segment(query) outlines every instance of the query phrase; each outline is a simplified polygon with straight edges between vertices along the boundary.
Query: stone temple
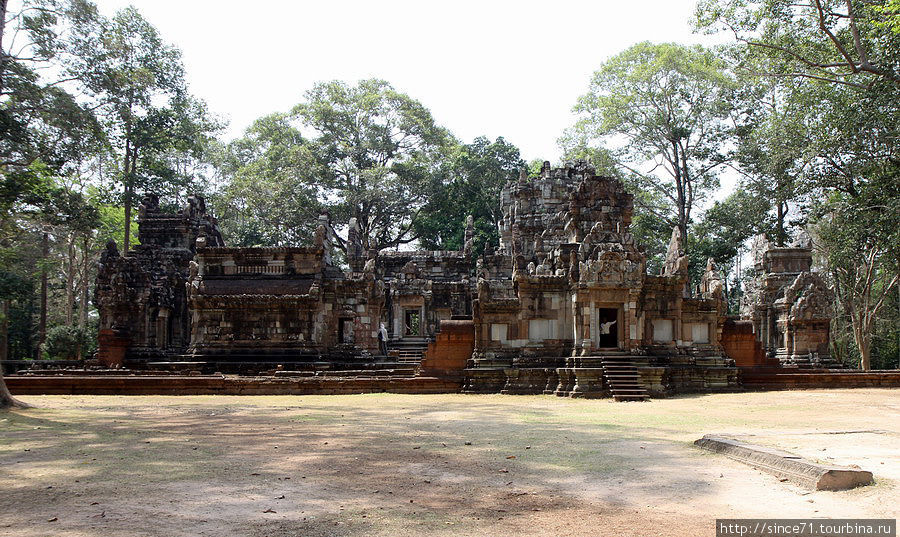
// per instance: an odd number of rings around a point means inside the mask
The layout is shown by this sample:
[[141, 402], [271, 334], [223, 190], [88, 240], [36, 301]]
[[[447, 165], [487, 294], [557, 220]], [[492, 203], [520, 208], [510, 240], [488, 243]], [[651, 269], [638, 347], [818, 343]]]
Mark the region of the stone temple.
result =
[[331, 259], [336, 236], [327, 215], [320, 216], [313, 244], [303, 247], [227, 248], [202, 199], [193, 196], [180, 214], [161, 213], [157, 197], [145, 197], [139, 213], [139, 245], [123, 257], [112, 243], [102, 255], [95, 300], [100, 312], [99, 359], [105, 365], [246, 373], [313, 375], [392, 369], [456, 380], [461, 391], [477, 393], [546, 394], [631, 400], [682, 392], [729, 390], [739, 386], [738, 365], [762, 365], [779, 360], [789, 363], [817, 363], [828, 354], [827, 289], [812, 269], [808, 244], [785, 249], [762, 246], [745, 320], [726, 320], [722, 278], [711, 261], [707, 265], [699, 289], [689, 289], [687, 261], [678, 231], [673, 232], [661, 275], [647, 274], [645, 256], [629, 230], [634, 201], [617, 179], [597, 176], [589, 165], [578, 161], [553, 170], [547, 162], [538, 178], [520, 177], [501, 191], [500, 247], [473, 253], [471, 219], [462, 251], [363, 251], [356, 223], [350, 220], [344, 269]]

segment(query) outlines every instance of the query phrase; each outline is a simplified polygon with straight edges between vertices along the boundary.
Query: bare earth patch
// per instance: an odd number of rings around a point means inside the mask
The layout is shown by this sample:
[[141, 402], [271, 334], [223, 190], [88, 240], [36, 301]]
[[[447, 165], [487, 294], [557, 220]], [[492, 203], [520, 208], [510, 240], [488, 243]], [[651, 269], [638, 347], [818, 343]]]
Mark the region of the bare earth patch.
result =
[[[0, 534], [12, 536], [191, 536], [498, 535], [685, 536], [714, 535], [714, 518], [898, 517], [896, 485], [900, 480], [900, 390], [866, 389], [703, 395], [631, 404], [535, 396], [397, 395], [231, 397], [227, 396], [141, 397], [81, 396], [25, 397], [39, 408], [0, 414]], [[696, 450], [690, 443], [706, 433], [729, 434], [798, 453], [808, 458], [843, 465], [856, 464], [875, 473], [876, 485], [845, 492], [809, 492], [721, 456]]]

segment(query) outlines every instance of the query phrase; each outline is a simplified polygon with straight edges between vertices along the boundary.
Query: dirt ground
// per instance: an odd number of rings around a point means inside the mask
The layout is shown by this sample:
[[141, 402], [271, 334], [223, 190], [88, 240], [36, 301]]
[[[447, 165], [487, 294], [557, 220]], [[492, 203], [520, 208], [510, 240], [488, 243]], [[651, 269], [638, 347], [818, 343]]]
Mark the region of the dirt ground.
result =
[[[860, 389], [704, 395], [636, 403], [562, 399], [551, 396], [395, 395], [233, 397], [229, 396], [137, 397], [87, 396], [24, 396], [36, 409], [0, 413], [0, 536], [346, 536], [491, 535], [692, 536], [714, 535], [715, 518], [898, 517], [900, 469], [900, 390]], [[792, 451], [812, 459], [846, 465], [856, 464], [875, 473], [877, 484], [843, 492], [809, 492], [719, 455], [699, 451], [690, 443], [706, 433], [723, 433]]]

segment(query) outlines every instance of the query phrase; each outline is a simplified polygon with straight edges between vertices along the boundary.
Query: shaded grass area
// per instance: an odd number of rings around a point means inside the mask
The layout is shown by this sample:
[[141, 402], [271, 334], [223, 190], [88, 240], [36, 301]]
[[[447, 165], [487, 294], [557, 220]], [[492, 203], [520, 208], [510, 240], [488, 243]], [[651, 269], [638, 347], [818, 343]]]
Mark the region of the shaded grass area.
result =
[[[898, 392], [889, 390], [851, 390], [707, 395], [625, 404], [534, 396], [391, 395], [381, 394], [339, 396], [29, 397], [36, 409], [0, 414], [0, 531], [16, 535], [443, 535], [644, 534], [655, 528], [673, 535], [698, 535], [697, 528], [720, 516], [752, 514], [815, 516], [820, 511], [801, 494], [753, 470], [691, 448], [689, 442], [708, 432], [754, 434], [777, 440], [786, 431], [819, 432], [843, 428], [882, 427], [888, 440], [897, 438]], [[889, 481], [842, 496], [816, 496], [816, 501], [860, 516], [886, 513], [883, 499], [897, 492]], [[746, 507], [746, 497], [758, 498], [759, 505]], [[862, 404], [872, 413], [860, 414]]]

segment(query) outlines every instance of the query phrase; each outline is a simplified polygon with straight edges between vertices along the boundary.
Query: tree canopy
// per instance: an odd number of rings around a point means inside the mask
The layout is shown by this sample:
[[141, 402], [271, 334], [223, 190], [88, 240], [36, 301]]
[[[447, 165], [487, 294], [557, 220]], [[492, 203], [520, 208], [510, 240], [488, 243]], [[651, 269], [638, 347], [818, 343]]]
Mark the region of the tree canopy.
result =
[[420, 103], [381, 80], [364, 80], [353, 86], [337, 81], [316, 84], [306, 95], [306, 100], [294, 107], [291, 115], [316, 134], [310, 142], [318, 164], [324, 173], [318, 180], [319, 199], [339, 224], [355, 218], [359, 227], [364, 249], [379, 249], [396, 247], [417, 240], [414, 223], [419, 210], [425, 203], [442, 161], [454, 142], [449, 132], [436, 124], [430, 112]]
[[643, 209], [679, 229], [685, 244], [695, 208], [718, 184], [718, 172], [727, 159], [726, 142], [730, 134], [731, 92], [735, 85], [723, 60], [712, 51], [699, 46], [690, 47], [671, 43], [655, 44], [644, 42], [633, 46], [606, 61], [592, 78], [589, 92], [580, 98], [575, 108], [580, 118], [564, 140], [564, 144], [587, 147], [598, 143], [606, 145], [622, 174], [640, 182], [650, 195], [635, 198]]

